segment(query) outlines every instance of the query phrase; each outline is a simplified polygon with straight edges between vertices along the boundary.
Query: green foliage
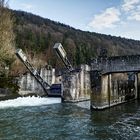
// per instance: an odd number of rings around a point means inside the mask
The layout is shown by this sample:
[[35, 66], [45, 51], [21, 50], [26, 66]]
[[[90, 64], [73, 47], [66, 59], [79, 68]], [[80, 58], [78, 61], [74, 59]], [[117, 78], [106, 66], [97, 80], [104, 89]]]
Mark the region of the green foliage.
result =
[[9, 89], [11, 89], [9, 90], [13, 93], [18, 93], [19, 87], [17, 83], [15, 82], [14, 77], [7, 77], [3, 75], [3, 76], [0, 77], [0, 88]]

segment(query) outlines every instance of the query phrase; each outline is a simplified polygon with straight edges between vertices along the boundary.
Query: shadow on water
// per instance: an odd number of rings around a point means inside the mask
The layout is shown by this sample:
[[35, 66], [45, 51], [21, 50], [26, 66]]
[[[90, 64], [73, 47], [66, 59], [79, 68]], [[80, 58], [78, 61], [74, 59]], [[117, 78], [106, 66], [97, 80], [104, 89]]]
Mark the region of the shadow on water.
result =
[[110, 139], [115, 140], [123, 140], [132, 139], [137, 140], [139, 139], [140, 125], [140, 102], [137, 101], [125, 104], [114, 107], [101, 111], [90, 111], [89, 107], [84, 108], [80, 107], [83, 105], [72, 104], [68, 103], [56, 104], [40, 106], [30, 107], [26, 107], [10, 108], [0, 109], [0, 139], [17, 140], [17, 139], [40, 140], [48, 140], [46, 139], [53, 140], [93, 140], [106, 140]]
[[137, 113], [137, 112], [140, 108], [139, 109], [140, 101], [136, 101], [138, 100], [127, 103], [115, 106], [108, 109], [103, 110], [99, 111], [96, 111], [92, 110], [91, 117], [93, 122], [94, 122], [98, 123], [99, 120], [99, 123], [104, 123], [102, 122], [107, 123], [109, 122], [107, 121], [109, 118], [110, 122], [114, 122], [116, 121], [125, 114], [130, 115]]
[[134, 101], [132, 102], [120, 105], [101, 111], [92, 111], [91, 114], [91, 124], [96, 126], [94, 128], [95, 137], [101, 139], [110, 139], [121, 140], [119, 139], [125, 140], [132, 139], [136, 139], [138, 140], [140, 135], [139, 133], [140, 131], [140, 101]]

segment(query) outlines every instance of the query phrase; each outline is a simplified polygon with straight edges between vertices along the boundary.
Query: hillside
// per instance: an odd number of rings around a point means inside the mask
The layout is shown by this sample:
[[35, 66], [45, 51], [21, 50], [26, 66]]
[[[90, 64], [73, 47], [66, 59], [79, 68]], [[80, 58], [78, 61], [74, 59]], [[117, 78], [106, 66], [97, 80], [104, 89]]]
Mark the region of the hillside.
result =
[[140, 54], [140, 41], [133, 40], [124, 38], [101, 34], [82, 31], [81, 30], [77, 30], [67, 25], [66, 25], [46, 19], [43, 18], [26, 12], [20, 11], [13, 11], [13, 13], [15, 17], [15, 24], [14, 31], [16, 34], [16, 46], [17, 48], [21, 48], [29, 55], [31, 60], [36, 60], [37, 64], [39, 59], [42, 61], [38, 64], [43, 64], [48, 63], [54, 66], [61, 66], [61, 64], [52, 48], [55, 43], [60, 41], [63, 45], [65, 49], [68, 54], [68, 56], [73, 65], [78, 65], [82, 63], [86, 63], [91, 59], [99, 55], [101, 49], [105, 49], [108, 51], [108, 55], [110, 56], [125, 55], [131, 55]]

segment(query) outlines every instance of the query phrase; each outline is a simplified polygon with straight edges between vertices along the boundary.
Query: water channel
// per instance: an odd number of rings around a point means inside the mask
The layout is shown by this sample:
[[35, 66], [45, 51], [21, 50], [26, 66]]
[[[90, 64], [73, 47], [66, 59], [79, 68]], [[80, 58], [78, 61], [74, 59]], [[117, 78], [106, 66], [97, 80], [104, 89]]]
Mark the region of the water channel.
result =
[[23, 97], [25, 98], [20, 98], [12, 100], [4, 101], [0, 101], [0, 140], [140, 140], [140, 101], [135, 101], [107, 109], [103, 111], [91, 111], [89, 107], [89, 102], [80, 103], [76, 104], [66, 103], [59, 103], [62, 101], [59, 99], [50, 98], [28, 97]]

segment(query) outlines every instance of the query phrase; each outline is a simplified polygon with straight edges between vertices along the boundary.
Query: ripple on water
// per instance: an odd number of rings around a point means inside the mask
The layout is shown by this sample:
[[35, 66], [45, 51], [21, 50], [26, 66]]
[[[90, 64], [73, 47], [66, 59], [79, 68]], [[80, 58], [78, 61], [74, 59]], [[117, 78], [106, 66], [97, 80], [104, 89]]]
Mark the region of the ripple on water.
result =
[[115, 122], [109, 127], [109, 131], [111, 131], [113, 135], [119, 137], [117, 138], [126, 140], [130, 139], [137, 140], [139, 139], [140, 140], [140, 113], [138, 110], [138, 112], [132, 115], [133, 114], [129, 115], [131, 114], [123, 114], [123, 117], [118, 120], [120, 121]]
[[120, 106], [106, 110], [97, 112], [98, 111], [91, 111], [86, 108], [82, 108], [80, 103], [80, 107], [75, 104], [68, 104], [64, 103], [60, 104], [45, 104], [41, 105], [39, 100], [38, 102], [38, 106], [16, 106], [8, 108], [6, 107], [0, 109], [0, 139], [17, 140], [17, 139], [22, 140], [45, 140], [49, 139], [56, 140], [110, 140], [140, 140], [140, 113], [139, 104], [135, 103]]

